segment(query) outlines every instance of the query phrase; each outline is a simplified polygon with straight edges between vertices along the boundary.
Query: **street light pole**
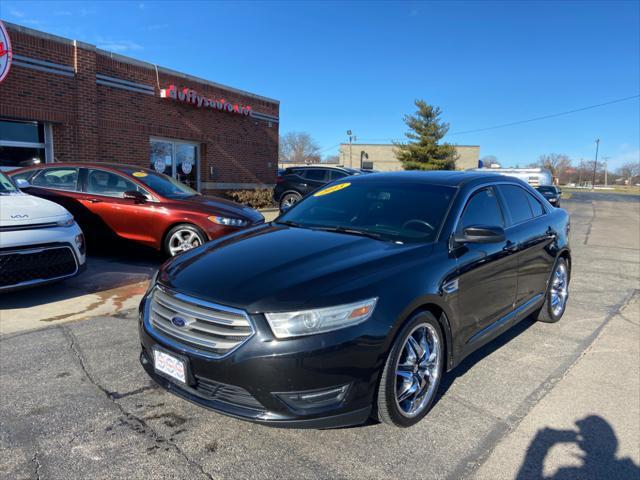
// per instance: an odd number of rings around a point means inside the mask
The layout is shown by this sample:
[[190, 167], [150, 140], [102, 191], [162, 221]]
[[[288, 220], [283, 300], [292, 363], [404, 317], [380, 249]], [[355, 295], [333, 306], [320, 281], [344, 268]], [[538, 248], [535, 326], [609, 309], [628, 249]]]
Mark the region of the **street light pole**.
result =
[[595, 186], [596, 174], [597, 164], [599, 145], [600, 139], [595, 139], [596, 145], [596, 149], [594, 167], [592, 181], [592, 185], [591, 190], [594, 190]]
[[603, 158], [604, 166], [604, 182], [606, 188], [608, 185], [608, 159], [611, 157], [605, 157]]
[[349, 167], [352, 168], [352, 144], [353, 140], [357, 140], [355, 134], [354, 136], [352, 130], [347, 130], [347, 132], [346, 132], [349, 137]]

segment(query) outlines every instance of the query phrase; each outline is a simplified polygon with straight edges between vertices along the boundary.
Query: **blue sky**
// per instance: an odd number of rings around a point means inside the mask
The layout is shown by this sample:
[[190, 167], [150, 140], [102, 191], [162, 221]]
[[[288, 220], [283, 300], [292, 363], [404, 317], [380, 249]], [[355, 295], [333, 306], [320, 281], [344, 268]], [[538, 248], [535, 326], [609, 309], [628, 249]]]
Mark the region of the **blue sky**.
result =
[[477, 133], [454, 134], [598, 104], [640, 93], [640, 1], [441, 2], [159, 2], [146, 0], [131, 2], [42, 2], [1, 0], [0, 15], [2, 19], [55, 34], [88, 42], [106, 49], [281, 100], [281, 133], [306, 130], [322, 145], [323, 155], [337, 153], [337, 144], [346, 140], [346, 129], [352, 129], [360, 141], [381, 143], [402, 138], [406, 129], [401, 116], [414, 110], [413, 99], [421, 98], [440, 107], [451, 126], [447, 141], [481, 146], [481, 155], [496, 155], [503, 165], [525, 165], [547, 152], [565, 153], [574, 158], [593, 158], [596, 138], [601, 138], [600, 158], [608, 157], [612, 168], [626, 161], [640, 161], [640, 102], [635, 99], [560, 117]]

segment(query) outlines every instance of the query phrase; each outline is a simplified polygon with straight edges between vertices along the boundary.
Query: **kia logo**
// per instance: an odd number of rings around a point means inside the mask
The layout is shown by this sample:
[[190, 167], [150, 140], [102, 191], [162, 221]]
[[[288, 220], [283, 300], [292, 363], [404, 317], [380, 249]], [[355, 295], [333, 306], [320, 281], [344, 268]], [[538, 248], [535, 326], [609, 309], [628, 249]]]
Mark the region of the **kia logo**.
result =
[[173, 317], [171, 320], [171, 322], [174, 326], [182, 328], [182, 327], [186, 326], [187, 322], [184, 318], [180, 317]]

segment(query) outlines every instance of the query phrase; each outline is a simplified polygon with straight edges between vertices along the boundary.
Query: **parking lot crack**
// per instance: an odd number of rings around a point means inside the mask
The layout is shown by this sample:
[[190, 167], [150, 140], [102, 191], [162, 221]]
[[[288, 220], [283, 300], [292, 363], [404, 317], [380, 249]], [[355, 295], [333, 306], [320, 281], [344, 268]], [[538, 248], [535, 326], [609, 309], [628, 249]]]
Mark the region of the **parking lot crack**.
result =
[[[116, 401], [116, 396], [99, 383], [88, 370], [84, 358], [79, 349], [75, 335], [65, 326], [59, 326], [65, 336], [69, 341], [69, 348], [76, 358], [81, 369], [84, 374], [89, 381], [104, 394], [107, 399], [117, 408], [124, 419], [122, 423], [137, 432], [146, 435], [155, 443], [164, 443], [170, 447], [192, 467], [198, 471], [206, 478], [213, 480], [213, 477], [205, 471], [202, 465], [190, 457], [171, 439], [166, 438], [160, 434], [154, 429], [142, 418], [126, 410], [123, 405]], [[37, 453], [33, 460], [37, 462]], [[39, 463], [37, 463], [38, 468], [35, 473], [38, 473], [39, 467]]]
[[31, 460], [35, 467], [35, 478], [36, 480], [40, 480], [40, 474], [41, 464], [38, 458], [38, 452], [36, 451], [33, 456]]

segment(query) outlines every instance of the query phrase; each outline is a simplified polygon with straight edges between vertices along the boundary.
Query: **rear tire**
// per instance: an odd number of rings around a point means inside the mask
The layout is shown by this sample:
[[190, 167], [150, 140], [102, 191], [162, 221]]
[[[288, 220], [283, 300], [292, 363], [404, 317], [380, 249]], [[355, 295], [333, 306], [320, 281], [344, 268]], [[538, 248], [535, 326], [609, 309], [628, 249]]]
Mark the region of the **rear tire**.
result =
[[556, 323], [561, 319], [566, 309], [569, 293], [569, 268], [565, 258], [559, 258], [556, 263], [552, 272], [546, 294], [545, 302], [540, 310], [538, 311], [536, 320], [547, 323]]
[[172, 257], [179, 254], [201, 245], [207, 241], [206, 235], [197, 227], [191, 224], [179, 224], [170, 229], [165, 236], [163, 248], [165, 253], [169, 256]]
[[412, 317], [402, 329], [389, 353], [379, 384], [376, 407], [378, 420], [397, 427], [409, 427], [419, 422], [429, 411], [436, 397], [444, 369], [445, 357], [444, 339], [441, 328], [434, 315], [429, 312], [421, 312]]
[[281, 197], [280, 204], [280, 211], [282, 212], [291, 207], [303, 197], [299, 193], [295, 192], [288, 192]]

